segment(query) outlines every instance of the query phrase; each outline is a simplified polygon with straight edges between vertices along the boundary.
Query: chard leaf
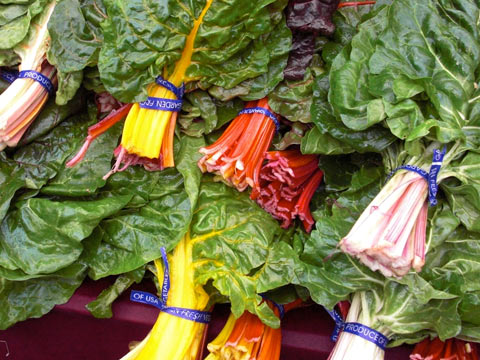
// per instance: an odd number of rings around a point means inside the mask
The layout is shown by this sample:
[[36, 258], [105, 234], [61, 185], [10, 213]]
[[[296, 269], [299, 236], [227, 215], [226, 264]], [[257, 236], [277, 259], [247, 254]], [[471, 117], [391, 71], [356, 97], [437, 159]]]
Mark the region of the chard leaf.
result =
[[[407, 141], [433, 134], [441, 143], [464, 137], [463, 127], [467, 125], [470, 101], [474, 96], [475, 73], [480, 57], [477, 22], [479, 10], [474, 1], [466, 0], [448, 2], [401, 0], [379, 8], [376, 14], [361, 24], [359, 33], [353, 37], [351, 44], [336, 57], [330, 75], [331, 89], [328, 97], [336, 115], [349, 129], [364, 130], [384, 120], [394, 135]], [[422, 109], [424, 101], [430, 103], [436, 111], [436, 117], [427, 119]]]
[[[58, 171], [56, 176], [48, 182], [48, 184], [41, 189], [42, 194], [72, 197], [94, 195], [99, 188], [105, 185], [106, 181], [102, 178], [111, 168], [111, 162], [114, 150], [117, 146], [119, 137], [122, 129], [121, 124], [117, 124], [93, 142], [83, 160], [77, 165], [72, 168], [63, 167]], [[83, 138], [75, 138], [72, 142], [77, 150], [80, 148], [84, 140]]]
[[58, 105], [64, 105], [73, 98], [79, 89], [82, 83], [83, 77], [83, 71], [78, 71], [65, 73], [61, 71], [57, 71], [58, 88], [57, 89], [55, 100]]
[[[146, 87], [166, 67], [170, 69], [179, 58], [184, 47], [186, 38], [192, 29], [193, 23], [205, 5], [205, 1], [197, 0], [186, 4], [170, 1], [162, 5], [155, 3], [137, 1], [121, 3], [110, 0], [105, 2], [108, 17], [102, 24], [104, 42], [100, 52], [98, 65], [102, 80], [109, 92], [120, 100], [129, 102], [143, 100], [146, 96]], [[186, 72], [187, 80], [201, 80], [207, 84], [230, 88], [245, 80], [257, 77], [267, 72], [269, 63], [275, 59], [276, 53], [271, 54], [268, 50], [268, 36], [276, 25], [287, 27], [278, 15], [282, 10], [269, 5], [275, 1], [266, 0], [247, 3], [237, 0], [227, 3], [213, 1], [206, 13], [195, 40], [192, 61]], [[277, 50], [286, 53], [290, 45], [290, 35], [285, 31], [276, 34], [284, 44]]]
[[[205, 177], [201, 187], [197, 208], [194, 214], [190, 231], [191, 240], [193, 244], [193, 258], [196, 282], [204, 284], [211, 280], [216, 288], [231, 301], [233, 314], [238, 317], [246, 310], [258, 315], [262, 321], [271, 326], [279, 327], [279, 320], [257, 294], [262, 291], [271, 289], [288, 283], [288, 278], [282, 274], [272, 277], [269, 283], [268, 276], [274, 274], [274, 264], [278, 263], [278, 259], [272, 258], [275, 240], [280, 232], [279, 224], [268, 214], [261, 209], [243, 193], [239, 193], [235, 190], [221, 183], [215, 183]], [[283, 251], [284, 261], [288, 261], [288, 252]], [[279, 251], [286, 249], [279, 244]]]
[[322, 134], [320, 130], [316, 126], [315, 128], [310, 129], [301, 140], [301, 152], [304, 154], [313, 154], [336, 155], [341, 154], [350, 153], [354, 151], [352, 148], [331, 136], [330, 134]]
[[48, 28], [51, 39], [51, 43], [48, 53], [48, 59], [50, 63], [56, 66], [60, 73], [69, 73], [81, 71], [87, 66], [97, 65], [98, 55], [103, 42], [103, 35], [100, 26], [101, 22], [106, 18], [106, 11], [104, 6], [102, 0], [62, 0], [56, 6], [48, 24]]
[[[115, 216], [101, 222], [96, 228], [85, 244], [86, 250], [84, 256], [86, 262], [89, 266], [89, 276], [93, 279], [98, 279], [109, 275], [120, 274], [131, 271], [161, 256], [160, 248], [164, 247], [169, 251], [173, 249], [187, 230], [191, 216], [191, 202], [184, 189], [182, 181], [178, 181], [178, 173], [172, 179], [176, 181], [171, 183], [173, 171], [165, 174], [165, 172], [155, 173], [151, 176], [141, 177], [146, 172], [142, 169], [141, 172], [131, 171], [126, 176], [137, 175], [136, 180], [142, 182], [139, 190], [134, 187], [135, 182], [131, 184], [132, 190], [126, 190], [127, 192], [148, 197], [148, 201], [139, 202], [137, 206], [126, 209]], [[124, 177], [118, 184], [124, 183], [128, 178]], [[112, 180], [116, 177], [122, 173], [112, 175]], [[153, 195], [148, 193], [151, 188]]]
[[16, 204], [17, 209], [13, 210], [7, 214], [0, 227], [0, 242], [10, 261], [27, 274], [52, 273], [71, 264], [78, 259], [83, 249], [81, 242], [92, 233], [93, 229], [98, 225], [101, 220], [117, 212], [129, 202], [131, 196], [119, 196], [115, 197], [96, 200], [76, 201], [53, 201], [41, 198], [33, 198]]
[[450, 182], [442, 182], [441, 185], [442, 189], [446, 195], [449, 204], [454, 214], [464, 225], [470, 231], [480, 232], [480, 185], [474, 184], [467, 184], [455, 186]]
[[312, 70], [308, 69], [303, 79], [299, 81], [295, 81], [287, 80], [281, 83], [268, 95], [269, 105], [274, 111], [291, 121], [299, 121], [305, 123], [311, 122], [310, 115], [310, 109], [312, 101], [313, 84], [314, 80]]
[[245, 80], [232, 88], [216, 85], [209, 88], [208, 91], [215, 97], [223, 101], [229, 100], [237, 96], [246, 101], [261, 99], [273, 91], [277, 84], [283, 80], [283, 70], [287, 63], [290, 46], [291, 37], [289, 29], [285, 25], [283, 19], [265, 40], [263, 45], [267, 50], [269, 54], [270, 60], [268, 64], [268, 70], [264, 73], [251, 79]]
[[[22, 166], [25, 171], [25, 183], [27, 188], [32, 189], [40, 189], [49, 179], [53, 178], [64, 165], [67, 159], [77, 150], [80, 139], [84, 138], [90, 120], [86, 114], [80, 114], [69, 119], [56, 126], [53, 130], [42, 136], [26, 146], [22, 147], [15, 152], [12, 159]], [[71, 140], [76, 138], [76, 142]]]
[[220, 128], [235, 117], [241, 109], [243, 109], [244, 104], [239, 98], [223, 102], [211, 97], [206, 91], [198, 90], [191, 93], [186, 94], [179, 119], [179, 123], [182, 128], [182, 132], [190, 136], [194, 136], [198, 137], [204, 134], [208, 134], [215, 130]]
[[13, 161], [7, 158], [4, 152], [0, 152], [0, 186], [2, 190], [0, 194], [0, 219], [4, 218], [8, 210], [11, 201], [15, 194], [17, 190], [21, 189], [25, 185], [24, 176], [25, 172], [23, 168], [19, 166]]
[[[20, 15], [18, 10], [20, 5], [14, 4], [3, 5], [0, 9], [1, 14], [4, 16], [4, 24], [0, 24], [0, 49], [12, 49], [22, 41], [27, 35], [30, 28], [30, 23], [34, 17], [42, 12], [48, 1], [46, 0], [36, 0], [29, 4], [25, 4]], [[9, 16], [11, 21], [7, 21]]]
[[68, 118], [77, 113], [86, 106], [86, 97], [84, 92], [80, 91], [74, 98], [65, 105], [57, 105], [53, 99], [50, 99], [35, 120], [29, 127], [19, 142], [19, 146], [24, 146], [35, 140], [39, 137], [45, 135], [55, 127]]
[[180, 148], [176, 157], [176, 168], [182, 175], [184, 179], [185, 190], [189, 197], [192, 210], [196, 207], [202, 174], [197, 164], [202, 156], [198, 150], [206, 145], [203, 137], [199, 138], [185, 136], [180, 139]]
[[125, 291], [134, 283], [140, 283], [144, 276], [145, 272], [145, 266], [140, 267], [140, 268], [118, 276], [113, 284], [109, 287], [101, 292], [95, 300], [87, 304], [86, 307], [95, 318], [112, 318], [112, 303]]
[[[394, 142], [395, 138], [387, 129], [379, 126], [375, 126], [363, 131], [355, 131], [350, 129], [335, 118], [332, 107], [328, 99], [328, 94], [330, 87], [328, 76], [324, 74], [317, 77], [313, 86], [313, 97], [311, 111], [312, 120], [320, 131], [312, 131], [311, 136], [318, 145], [318, 151], [309, 151], [309, 153], [336, 154], [350, 153], [354, 150], [358, 152], [380, 152], [385, 149]], [[324, 152], [325, 147], [330, 152]], [[305, 143], [302, 147], [307, 145], [306, 139]], [[335, 153], [331, 150], [335, 148]], [[317, 136], [313, 137], [314, 133]], [[326, 144], [330, 145], [327, 148]]]
[[54, 273], [37, 278], [23, 281], [11, 281], [4, 278], [0, 278], [0, 329], [4, 330], [17, 322], [30, 318], [38, 318], [49, 312], [55, 305], [62, 304], [68, 301], [75, 291], [82, 283], [86, 273], [86, 265], [77, 263]]

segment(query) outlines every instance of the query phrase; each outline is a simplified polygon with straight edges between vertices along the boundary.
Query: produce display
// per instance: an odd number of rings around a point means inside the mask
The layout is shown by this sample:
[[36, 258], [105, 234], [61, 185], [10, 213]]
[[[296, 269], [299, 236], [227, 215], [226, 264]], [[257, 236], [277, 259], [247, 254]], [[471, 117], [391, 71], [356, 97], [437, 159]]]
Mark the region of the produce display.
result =
[[[112, 318], [112, 305], [122, 293], [130, 294], [131, 306], [150, 305], [158, 308], [158, 318], [146, 338], [134, 338], [121, 359], [281, 359], [281, 321], [297, 308], [317, 302], [332, 316], [334, 347], [328, 360], [385, 359], [385, 348], [416, 343], [410, 360], [478, 360], [476, 342], [480, 342], [480, 2], [476, 0], [384, 0], [355, 2], [335, 0], [161, 0], [5, 0], [0, 3], [0, 325], [1, 331], [29, 318], [38, 318], [68, 301], [85, 280], [114, 279], [87, 308], [95, 318]], [[207, 345], [206, 332], [216, 304], [229, 303], [231, 313], [220, 334]], [[155, 284], [157, 294], [129, 289], [142, 281]]]

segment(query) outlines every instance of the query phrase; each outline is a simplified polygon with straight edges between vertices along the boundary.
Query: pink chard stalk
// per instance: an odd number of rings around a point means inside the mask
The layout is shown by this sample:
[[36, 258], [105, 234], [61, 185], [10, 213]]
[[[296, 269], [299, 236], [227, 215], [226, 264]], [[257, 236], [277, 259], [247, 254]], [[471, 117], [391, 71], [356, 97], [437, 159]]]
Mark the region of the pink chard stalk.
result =
[[395, 173], [390, 180], [364, 211], [348, 234], [341, 240], [340, 244], [342, 251], [354, 256], [373, 270], [378, 270], [386, 276], [392, 276], [401, 277], [408, 273], [412, 267], [416, 272], [420, 271], [425, 261], [425, 246], [428, 206], [426, 201], [428, 194], [428, 184], [422, 176], [414, 172], [402, 170]]

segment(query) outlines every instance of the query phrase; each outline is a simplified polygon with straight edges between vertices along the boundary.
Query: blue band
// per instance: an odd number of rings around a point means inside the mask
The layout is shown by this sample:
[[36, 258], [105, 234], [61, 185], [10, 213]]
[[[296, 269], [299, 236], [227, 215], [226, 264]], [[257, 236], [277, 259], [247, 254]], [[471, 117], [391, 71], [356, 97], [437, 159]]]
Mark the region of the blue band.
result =
[[284, 319], [283, 318], [285, 314], [285, 309], [283, 305], [277, 303], [269, 298], [264, 294], [259, 294], [262, 298], [269, 301], [278, 309], [279, 313], [280, 319]]
[[401, 170], [405, 170], [414, 172], [423, 177], [427, 181], [428, 185], [428, 191], [429, 203], [431, 207], [437, 205], [437, 200], [436, 198], [438, 191], [437, 177], [442, 165], [443, 160], [446, 152], [446, 145], [442, 151], [435, 149], [433, 152], [433, 157], [429, 173], [418, 167], [410, 165], [406, 165], [398, 167], [391, 172], [388, 176], [387, 179], [391, 177], [396, 171]]
[[48, 91], [50, 95], [54, 93], [54, 87], [52, 83], [48, 77], [44, 75], [39, 72], [32, 70], [25, 70], [27, 71], [22, 71], [18, 74], [18, 78], [26, 78], [31, 79], [36, 81], [41, 85]]
[[446, 145], [441, 152], [437, 149], [434, 150], [433, 155], [432, 163], [430, 168], [428, 176], [429, 196], [429, 201], [431, 206], [437, 205], [437, 200], [436, 198], [438, 191], [437, 177], [442, 165], [443, 160], [446, 152]]
[[341, 316], [334, 310], [328, 310], [326, 307], [325, 309], [335, 322], [335, 327], [333, 332], [330, 338], [331, 338], [332, 341], [336, 342], [340, 333], [341, 332], [344, 325], [344, 322]]
[[160, 76], [159, 75], [156, 79], [156, 83], [161, 86], [167, 89], [176, 95], [177, 99], [182, 99], [184, 94], [185, 88], [184, 84], [183, 83], [181, 87], [177, 87], [170, 82], [164, 79]]
[[17, 79], [18, 77], [18, 71], [10, 71], [2, 69], [1, 71], [0, 69], [0, 76], [1, 78], [9, 83], [11, 83]]
[[253, 114], [255, 113], [262, 114], [268, 117], [274, 122], [276, 129], [277, 133], [280, 129], [280, 125], [279, 121], [275, 115], [273, 113], [266, 109], [261, 107], [255, 107], [251, 108], [246, 108], [242, 110], [238, 113], [238, 115], [247, 114]]
[[177, 100], [161, 98], [153, 97], [148, 97], [147, 100], [139, 103], [140, 107], [143, 108], [155, 110], [161, 110], [165, 111], [178, 112], [181, 110], [183, 101], [181, 100]]
[[364, 339], [373, 343], [383, 350], [385, 350], [386, 346], [388, 343], [388, 338], [379, 332], [364, 325], [354, 322], [349, 323], [345, 323], [344, 326], [343, 331], [349, 333], [356, 335]]
[[130, 295], [130, 300], [136, 302], [154, 306], [158, 308], [161, 311], [177, 317], [192, 321], [206, 324], [210, 322], [211, 318], [211, 314], [210, 312], [174, 307], [167, 307], [168, 294], [170, 287], [169, 265], [165, 248], [161, 247], [162, 258], [165, 266], [163, 283], [162, 286], [162, 290], [161, 299], [150, 293], [146, 292], [133, 290]]

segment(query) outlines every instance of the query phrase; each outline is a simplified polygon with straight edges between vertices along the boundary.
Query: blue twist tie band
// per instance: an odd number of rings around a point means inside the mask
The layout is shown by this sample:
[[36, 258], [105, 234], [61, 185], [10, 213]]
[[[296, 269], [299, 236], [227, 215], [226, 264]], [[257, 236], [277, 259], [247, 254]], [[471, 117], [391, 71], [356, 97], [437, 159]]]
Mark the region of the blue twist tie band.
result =
[[2, 69], [1, 71], [0, 69], [0, 77], [9, 83], [11, 83], [17, 79], [18, 77], [18, 71], [10, 71]]
[[277, 133], [280, 129], [280, 123], [276, 116], [273, 113], [266, 109], [261, 107], [254, 107], [252, 108], [246, 108], [242, 110], [238, 113], [238, 115], [247, 114], [253, 114], [255, 113], [262, 114], [268, 117], [274, 122], [276, 129]]
[[177, 87], [170, 82], [164, 79], [160, 76], [159, 75], [156, 79], [156, 83], [161, 86], [167, 89], [176, 95], [177, 99], [181, 99], [182, 98], [184, 94], [185, 88], [184, 84], [181, 85], [183, 86]]
[[345, 323], [344, 326], [343, 331], [349, 333], [359, 336], [368, 341], [373, 343], [383, 350], [385, 350], [386, 346], [388, 343], [388, 338], [379, 332], [366, 326], [359, 323], [351, 322], [353, 323]]
[[334, 310], [328, 310], [326, 307], [325, 309], [335, 322], [335, 327], [332, 334], [330, 338], [334, 342], [336, 342], [341, 331], [342, 331], [344, 324], [344, 322], [341, 316]]
[[334, 331], [331, 336], [331, 340], [336, 342], [341, 331], [347, 332], [358, 336], [363, 338], [368, 341], [372, 342], [384, 351], [389, 341], [387, 337], [379, 332], [366, 326], [359, 323], [353, 322], [345, 323], [340, 315], [334, 310], [329, 310], [325, 308], [325, 309], [329, 314], [335, 322], [335, 326]]
[[184, 93], [184, 85], [177, 87], [170, 82], [164, 79], [160, 76], [158, 76], [155, 81], [159, 85], [174, 93], [178, 100], [171, 99], [152, 97], [148, 97], [147, 100], [139, 103], [140, 107], [148, 109], [174, 112], [178, 112], [181, 110], [183, 102], [182, 98]]
[[271, 302], [279, 311], [280, 320], [281, 318], [282, 320], [285, 314], [285, 309], [283, 305], [277, 303], [269, 298], [264, 294], [259, 294], [262, 298]]
[[164, 247], [161, 248], [162, 258], [165, 266], [164, 277], [162, 287], [161, 299], [150, 293], [146, 292], [133, 290], [130, 295], [130, 300], [136, 302], [154, 306], [158, 308], [161, 311], [177, 317], [196, 322], [206, 324], [210, 322], [211, 318], [211, 314], [210, 312], [167, 306], [168, 294], [170, 287], [169, 264], [167, 258], [166, 251]]
[[444, 147], [442, 151], [435, 149], [433, 152], [433, 157], [429, 173], [418, 167], [410, 165], [406, 165], [398, 167], [389, 174], [387, 178], [389, 179], [396, 171], [401, 170], [405, 170], [414, 172], [423, 177], [427, 181], [429, 190], [428, 191], [429, 203], [431, 207], [437, 205], [437, 200], [436, 198], [438, 191], [437, 177], [442, 165], [443, 160], [446, 152], [446, 147]]
[[48, 77], [44, 75], [39, 72], [32, 70], [25, 70], [27, 71], [22, 71], [18, 74], [18, 78], [26, 78], [31, 79], [36, 81], [45, 88], [51, 96], [54, 92], [54, 87], [52, 83]]
[[181, 110], [183, 101], [181, 100], [166, 99], [162, 98], [152, 97], [148, 97], [147, 100], [139, 103], [140, 107], [148, 109], [168, 111], [174, 112], [178, 112]]

